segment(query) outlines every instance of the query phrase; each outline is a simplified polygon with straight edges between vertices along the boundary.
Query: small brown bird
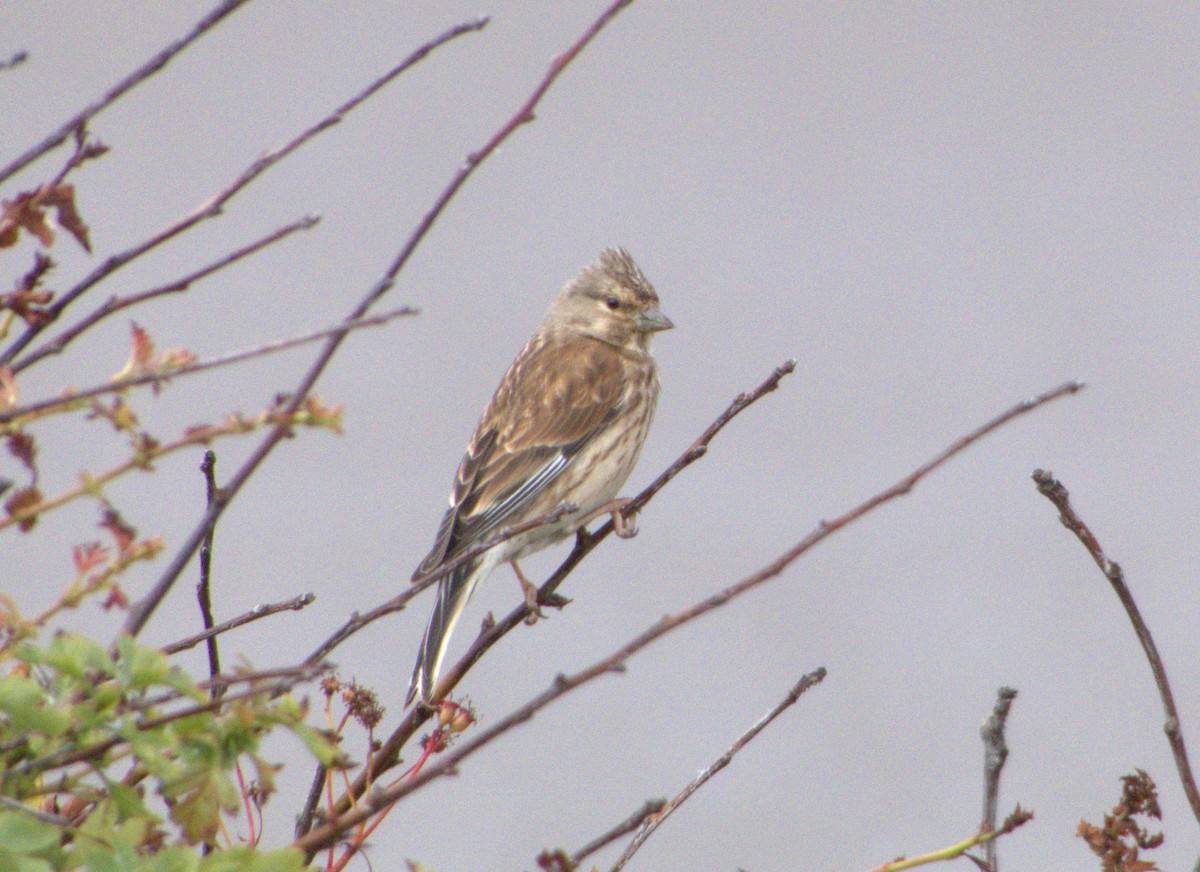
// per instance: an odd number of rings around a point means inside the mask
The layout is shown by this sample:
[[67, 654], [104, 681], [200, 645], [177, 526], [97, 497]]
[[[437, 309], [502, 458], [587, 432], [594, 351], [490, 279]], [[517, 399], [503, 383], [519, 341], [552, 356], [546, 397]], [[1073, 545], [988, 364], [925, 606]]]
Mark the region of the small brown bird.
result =
[[[609, 249], [568, 283], [553, 304], [541, 326], [513, 362], [483, 414], [461, 462], [433, 548], [414, 573], [414, 579], [424, 576], [505, 528], [542, 516], [569, 502], [578, 508], [554, 522], [509, 539], [458, 567], [440, 581], [435, 606], [422, 643], [407, 698], [430, 702], [451, 631], [478, 583], [500, 564], [511, 563], [530, 604], [536, 607], [536, 588], [525, 579], [515, 561], [573, 534], [595, 516], [611, 510], [616, 521], [623, 520], [615, 498], [636, 464], [653, 417], [660, 387], [650, 346], [652, 334], [674, 326], [660, 310], [656, 292], [624, 249]], [[617, 533], [631, 537], [633, 530], [618, 522]]]

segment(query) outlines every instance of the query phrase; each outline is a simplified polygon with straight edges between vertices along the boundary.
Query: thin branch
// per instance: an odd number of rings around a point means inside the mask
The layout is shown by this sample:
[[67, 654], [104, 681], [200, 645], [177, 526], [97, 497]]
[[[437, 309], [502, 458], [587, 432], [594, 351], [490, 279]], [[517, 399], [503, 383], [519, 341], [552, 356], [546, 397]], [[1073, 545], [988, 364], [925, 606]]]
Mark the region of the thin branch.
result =
[[785, 697], [739, 738], [718, 758], [698, 775], [657, 814], [647, 819], [612, 868], [611, 872], [620, 872], [645, 842], [669, 816], [718, 772], [727, 766], [738, 752], [785, 710], [795, 704], [808, 689], [823, 680], [827, 671], [821, 667], [804, 675]]
[[208, 639], [222, 634], [238, 627], [284, 611], [299, 611], [316, 600], [314, 593], [304, 593], [288, 600], [271, 604], [261, 604], [243, 614], [216, 625], [202, 632], [162, 647], [165, 654], [172, 655], [191, 648]]
[[570, 856], [570, 861], [575, 866], [581, 864], [587, 857], [641, 826], [649, 819], [659, 814], [667, 804], [667, 800], [659, 798], [646, 801], [638, 810], [605, 833], [590, 842]]
[[0, 795], [0, 806], [25, 814], [41, 822], [67, 830], [74, 830], [75, 826], [69, 818], [40, 811], [8, 796]]
[[420, 311], [406, 306], [376, 315], [363, 317], [350, 323], [344, 323], [287, 339], [273, 341], [248, 349], [203, 361], [186, 364], [164, 371], [147, 373], [79, 390], [68, 390], [63, 396], [38, 401], [0, 413], [0, 424], [44, 413], [55, 409], [72, 406], [83, 400], [114, 393], [149, 384], [160, 385], [178, 377], [187, 376], [273, 354], [358, 329], [383, 325], [397, 318], [417, 315]]
[[5, 182], [12, 176], [63, 142], [90, 119], [111, 105], [127, 92], [148, 79], [163, 68], [175, 56], [231, 13], [244, 4], [248, 0], [225, 0], [203, 18], [183, 37], [169, 44], [142, 66], [121, 80], [100, 98], [63, 124], [37, 145], [31, 148], [0, 170], [0, 183]]
[[[332, 843], [342, 831], [433, 780], [452, 772], [460, 761], [514, 726], [532, 719], [535, 713], [561, 696], [603, 674], [621, 670], [626, 659], [656, 639], [720, 607], [779, 574], [816, 544], [887, 502], [911, 492], [919, 481], [985, 436], [1009, 422], [1063, 396], [1081, 391], [1083, 384], [1073, 380], [1033, 398], [1021, 402], [962, 437], [900, 481], [831, 521], [823, 521], [796, 545], [775, 560], [740, 581], [678, 613], [664, 617], [612, 655], [571, 676], [558, 676], [551, 688], [490, 727], [444, 753], [437, 764], [429, 766], [401, 785], [373, 793], [352, 810], [348, 796], [341, 799], [335, 808], [336, 818], [294, 843], [307, 851]], [[444, 694], [478, 656], [477, 648], [488, 646], [522, 620], [528, 608], [524, 603], [497, 624], [481, 633], [467, 654], [439, 684], [436, 692]], [[394, 764], [401, 747], [430, 715], [429, 707], [415, 705], [376, 755], [375, 775]], [[540, 589], [543, 593], [582, 558], [575, 555], [586, 543], [582, 538], [569, 558]], [[352, 796], [361, 796], [368, 786], [361, 775], [353, 785]], [[611, 520], [600, 530], [611, 529]]]
[[[284, 426], [294, 429], [299, 423], [336, 428], [338, 411], [323, 408], [315, 400], [307, 420], [292, 409], [290, 403], [270, 408], [250, 418], [235, 414], [229, 416], [221, 423], [188, 427], [182, 435], [167, 443], [161, 443], [140, 431], [131, 431], [133, 450], [128, 459], [100, 473], [81, 472], [80, 483], [51, 497], [43, 497], [29, 504], [11, 508], [8, 514], [0, 515], [0, 530], [25, 523], [45, 513], [80, 498], [99, 495], [105, 485], [134, 471], [149, 471], [158, 460], [192, 446], [208, 445], [220, 438], [244, 435], [256, 429]], [[222, 497], [223, 490], [214, 495], [214, 502]]]
[[553, 525], [565, 515], [576, 512], [578, 508], [574, 503], [564, 503], [547, 513], [501, 530], [478, 545], [445, 562], [436, 569], [412, 580], [409, 587], [400, 594], [363, 614], [355, 613], [305, 659], [304, 663], [315, 663], [326, 659], [330, 653], [353, 635], [378, 619], [403, 609], [409, 601], [461, 565], [488, 551], [497, 545], [537, 528]]
[[[201, 546], [199, 556], [200, 579], [197, 585], [197, 597], [205, 632], [211, 631], [215, 624], [212, 611], [210, 581], [212, 549], [215, 532], [215, 527], [210, 529]], [[209, 448], [204, 454], [201, 466], [206, 486], [206, 503], [210, 506], [217, 489], [215, 474], [216, 453]], [[206, 641], [210, 678], [215, 679], [221, 672], [218, 643], [215, 634], [209, 632]], [[218, 699], [224, 692], [224, 688], [213, 687], [211, 693], [212, 699]]]
[[[997, 698], [991, 715], [981, 727], [980, 731], [985, 749], [984, 776], [984, 813], [980, 831], [992, 831], [996, 829], [998, 812], [998, 799], [1000, 776], [1008, 754], [1008, 749], [1005, 739], [1005, 726], [1011, 705], [1018, 693], [1014, 688], [1002, 687], [997, 690]], [[989, 841], [984, 845], [986, 866], [990, 872], [999, 872], [995, 841]]]
[[[276, 695], [287, 692], [296, 685], [307, 682], [332, 669], [331, 664], [318, 664], [260, 673], [249, 676], [219, 676], [213, 681], [197, 685], [204, 689], [257, 680], [269, 675], [282, 675], [283, 677], [271, 683], [253, 687], [196, 705], [186, 707], [133, 725], [133, 729], [142, 732], [160, 727], [178, 720], [218, 710], [222, 707], [258, 695]], [[43, 757], [18, 762], [9, 770], [18, 775], [31, 775], [65, 767], [77, 763], [98, 758], [110, 750], [128, 741], [124, 736], [117, 735], [82, 748], [65, 749]]]
[[25, 50], [19, 50], [12, 54], [9, 58], [0, 62], [0, 71], [6, 71], [17, 67], [28, 61], [29, 55]]
[[[488, 19], [479, 19], [452, 28], [419, 48], [401, 63], [374, 81], [356, 95], [281, 147], [267, 153], [255, 160], [231, 183], [187, 215], [140, 243], [107, 259], [79, 283], [64, 293], [45, 310], [46, 319], [28, 327], [0, 356], [0, 365], [6, 365], [83, 293], [114, 272], [152, 249], [203, 221], [218, 216], [227, 202], [267, 170], [306, 144], [316, 136], [340, 123], [345, 116], [439, 46], [463, 34], [481, 29]], [[366, 308], [362, 306], [353, 318], [365, 315]]]
[[[781, 364], [756, 388], [748, 393], [739, 394], [730, 404], [673, 463], [644, 490], [632, 499], [628, 505], [642, 508], [681, 471], [704, 456], [711, 441], [730, 421], [755, 402], [775, 390], [784, 377], [794, 371], [796, 361], [788, 360]], [[528, 606], [522, 603], [501, 621], [482, 632], [472, 644], [465, 655], [450, 669], [445, 671], [433, 694], [434, 700], [444, 698], [480, 658], [507, 633], [523, 623], [529, 612]], [[429, 706], [416, 705], [412, 707], [373, 757], [373, 778], [398, 764], [400, 750], [432, 714]], [[579, 532], [574, 549], [539, 590], [539, 602], [551, 602], [557, 588], [583, 559], [613, 531], [613, 523], [610, 518], [593, 533]], [[350, 792], [350, 796], [359, 797], [371, 785], [364, 772], [357, 777]], [[340, 814], [350, 807], [349, 796], [342, 796], [335, 809]]]
[[17, 373], [47, 356], [60, 354], [69, 343], [104, 319], [117, 312], [140, 304], [164, 295], [186, 291], [192, 284], [217, 272], [252, 254], [256, 253], [296, 232], [310, 229], [320, 222], [319, 216], [306, 216], [281, 227], [258, 239], [179, 279], [141, 292], [122, 297], [113, 296], [90, 314], [38, 348], [13, 363], [10, 368]]
[[1150, 631], [1124, 579], [1123, 571], [1118, 564], [1107, 557], [1096, 538], [1071, 505], [1067, 489], [1047, 471], [1037, 469], [1032, 475], [1038, 490], [1059, 510], [1061, 523], [1077, 536], [1111, 585], [1126, 611], [1147, 658], [1163, 704], [1165, 716], [1164, 728], [1184, 791], [1196, 819], [1200, 823], [1200, 797], [1189, 761], [1179, 716], [1164, 665]]
[[935, 862], [953, 860], [964, 856], [976, 859], [966, 852], [971, 848], [990, 843], [997, 839], [1010, 833], [1033, 818], [1033, 812], [1023, 809], [1018, 805], [1005, 821], [999, 830], [991, 831], [981, 831], [972, 837], [945, 848], [909, 858], [903, 858], [885, 863], [875, 868], [871, 872], [899, 872]]

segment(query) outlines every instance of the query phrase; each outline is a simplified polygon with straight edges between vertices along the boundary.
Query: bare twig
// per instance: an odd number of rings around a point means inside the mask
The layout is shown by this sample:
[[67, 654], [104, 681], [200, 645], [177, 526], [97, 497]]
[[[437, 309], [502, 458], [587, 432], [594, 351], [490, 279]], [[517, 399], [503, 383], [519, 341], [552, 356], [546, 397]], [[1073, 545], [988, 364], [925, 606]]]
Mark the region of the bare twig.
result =
[[124, 94], [157, 73], [175, 56], [231, 13], [244, 4], [248, 0], [225, 0], [203, 18], [183, 37], [169, 44], [143, 65], [120, 81], [100, 98], [63, 124], [37, 145], [31, 148], [0, 170], [0, 184], [31, 163], [66, 140], [74, 131], [112, 104]]
[[[218, 216], [226, 203], [268, 169], [284, 159], [321, 133], [337, 125], [349, 113], [439, 46], [465, 33], [481, 29], [487, 23], [485, 18], [453, 27], [419, 48], [403, 61], [332, 112], [282, 146], [263, 155], [251, 163], [235, 180], [190, 213], [142, 242], [107, 259], [80, 282], [57, 298], [45, 311], [46, 318], [29, 326], [0, 356], [0, 365], [6, 365], [75, 300], [93, 286], [111, 274], [152, 249], [203, 221]], [[354, 314], [355, 319], [365, 313], [367, 307], [362, 307]]]
[[1196, 819], [1200, 823], [1200, 797], [1189, 761], [1178, 712], [1163, 663], [1149, 629], [1124, 578], [1123, 571], [1119, 565], [1107, 557], [1096, 538], [1071, 505], [1067, 489], [1047, 471], [1037, 469], [1032, 475], [1039, 492], [1053, 503], [1060, 513], [1060, 520], [1065, 527], [1077, 536], [1111, 585], [1125, 609], [1149, 663], [1163, 704], [1165, 716], [1164, 728], [1184, 791]]
[[667, 804], [667, 800], [659, 798], [646, 801], [638, 810], [605, 833], [590, 842], [570, 856], [571, 864], [577, 865], [592, 854], [602, 849], [614, 841], [642, 826], [644, 822], [660, 813]]
[[248, 349], [203, 361], [186, 364], [164, 371], [134, 376], [80, 390], [71, 390], [60, 397], [41, 400], [0, 413], [0, 424], [72, 405], [81, 400], [118, 392], [149, 384], [162, 384], [176, 378], [195, 374], [276, 353], [358, 329], [383, 325], [397, 318], [418, 315], [419, 311], [408, 306], [371, 316], [366, 316], [350, 323], [344, 323], [287, 339], [273, 341]]
[[409, 601], [461, 565], [488, 551], [497, 545], [534, 529], [554, 524], [565, 515], [577, 511], [577, 505], [565, 502], [549, 512], [521, 523], [502, 529], [481, 543], [439, 566], [436, 570], [414, 579], [402, 593], [363, 614], [355, 613], [303, 661], [311, 664], [326, 659], [331, 652], [353, 635], [376, 620], [403, 609]]
[[827, 671], [822, 667], [804, 675], [788, 694], [738, 739], [718, 758], [698, 775], [657, 814], [647, 818], [613, 867], [611, 872], [620, 872], [632, 857], [665, 820], [669, 816], [718, 772], [729, 764], [737, 753], [785, 710], [795, 704], [808, 689], [823, 680]]
[[69, 818], [41, 811], [31, 807], [13, 798], [0, 795], [0, 806], [15, 811], [25, 814], [43, 823], [72, 831], [76, 827]]
[[[1017, 694], [1017, 690], [1002, 686], [997, 692], [997, 697], [992, 713], [980, 729], [985, 748], [984, 812], [981, 831], [991, 831], [996, 828], [998, 809], [998, 798], [1000, 775], [1008, 754], [1008, 748], [1005, 741], [1005, 724], [1011, 705]], [[988, 841], [984, 847], [986, 864], [990, 872], [999, 872], [995, 841]]]
[[[349, 797], [342, 797], [334, 809], [338, 817], [296, 842], [307, 851], [331, 843], [343, 829], [364, 820], [377, 810], [407, 795], [430, 781], [451, 772], [462, 759], [516, 725], [531, 719], [535, 713], [553, 700], [607, 672], [621, 670], [624, 660], [656, 639], [725, 604], [749, 590], [782, 573], [795, 560], [832, 534], [883, 504], [908, 493], [923, 478], [980, 439], [1014, 419], [1063, 396], [1076, 393], [1084, 386], [1073, 380], [1033, 398], [1021, 402], [962, 437], [900, 481], [831, 521], [824, 521], [796, 545], [775, 560], [745, 578], [681, 612], [663, 618], [610, 657], [574, 675], [558, 677], [551, 688], [494, 725], [445, 753], [436, 763], [397, 787], [373, 793], [368, 801], [351, 810]], [[478, 649], [488, 646], [521, 622], [529, 606], [522, 604], [497, 624], [481, 633], [465, 656], [439, 684], [434, 695], [445, 694], [481, 653]], [[395, 763], [401, 747], [430, 715], [428, 707], [415, 705], [378, 752], [375, 769], [376, 775]], [[583, 558], [576, 555], [587, 542], [583, 537], [568, 558], [540, 590], [543, 594]], [[352, 786], [351, 795], [359, 797], [368, 786], [361, 775]], [[611, 520], [600, 530], [611, 529]]]
[[314, 602], [316, 597], [311, 593], [304, 593], [288, 600], [271, 604], [260, 604], [247, 612], [212, 627], [202, 632], [162, 647], [163, 651], [170, 655], [189, 649], [210, 638], [220, 635], [233, 629], [283, 611], [298, 611]]
[[0, 71], [9, 70], [19, 66], [27, 61], [29, 57], [28, 53], [24, 50], [19, 50], [11, 54], [9, 58], [0, 62]]
[[298, 231], [308, 230], [317, 225], [320, 219], [316, 216], [306, 216], [281, 227], [195, 271], [174, 281], [143, 291], [123, 297], [113, 296], [91, 313], [52, 339], [13, 363], [10, 367], [15, 374], [47, 356], [60, 354], [70, 342], [112, 314], [164, 295], [186, 291], [194, 283], [219, 271], [250, 255], [258, 252]]
[[[215, 624], [212, 611], [210, 583], [212, 549], [215, 530], [214, 526], [208, 532], [200, 548], [199, 557], [200, 578], [197, 587], [197, 596], [205, 632], [211, 631]], [[206, 485], [206, 504], [211, 504], [217, 489], [215, 478], [216, 453], [209, 448], [204, 454], [201, 466]], [[209, 633], [205, 641], [209, 665], [210, 678], [215, 678], [221, 671], [218, 645], [215, 633]], [[211, 692], [212, 699], [218, 699], [224, 692], [224, 687], [212, 687]]]

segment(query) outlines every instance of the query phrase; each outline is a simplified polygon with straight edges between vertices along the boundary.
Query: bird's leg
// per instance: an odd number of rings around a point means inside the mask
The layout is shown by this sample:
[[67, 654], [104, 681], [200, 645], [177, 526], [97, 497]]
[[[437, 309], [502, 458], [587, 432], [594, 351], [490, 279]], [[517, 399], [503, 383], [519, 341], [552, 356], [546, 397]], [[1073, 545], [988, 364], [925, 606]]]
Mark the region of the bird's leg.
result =
[[[580, 528], [577, 532], [577, 538], [585, 533], [584, 525], [601, 516], [607, 514], [611, 515], [615, 533], [620, 537], [626, 539], [634, 538], [638, 532], [638, 527], [635, 512], [626, 513], [626, 507], [632, 503], [632, 498], [616, 498], [594, 509], [582, 519]], [[592, 534], [587, 532], [589, 539]]]
[[609, 513], [612, 518], [615, 533], [621, 538], [626, 539], [634, 538], [638, 534], [638, 529], [636, 512], [632, 512], [627, 515], [624, 510], [633, 500], [629, 498], [617, 498], [601, 507], [601, 513]]
[[540, 609], [538, 587], [527, 580], [515, 559], [508, 561], [516, 575], [524, 596], [525, 602], [530, 611], [524, 622], [532, 626], [539, 618], [544, 618], [546, 614]]

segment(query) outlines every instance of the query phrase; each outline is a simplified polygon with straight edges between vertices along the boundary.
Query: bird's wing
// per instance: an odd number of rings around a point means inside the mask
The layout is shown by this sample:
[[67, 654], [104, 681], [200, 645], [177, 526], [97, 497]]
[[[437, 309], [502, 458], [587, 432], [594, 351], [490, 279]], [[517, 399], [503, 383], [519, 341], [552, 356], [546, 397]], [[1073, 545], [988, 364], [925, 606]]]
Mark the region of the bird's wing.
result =
[[434, 547], [417, 572], [422, 575], [456, 554], [483, 541], [488, 534], [514, 520], [568, 468], [575, 457], [619, 414], [625, 397], [624, 364], [619, 351], [605, 344], [585, 337], [556, 338], [531, 342], [514, 362], [489, 405], [461, 463], [451, 497], [451, 505], [443, 519]]

